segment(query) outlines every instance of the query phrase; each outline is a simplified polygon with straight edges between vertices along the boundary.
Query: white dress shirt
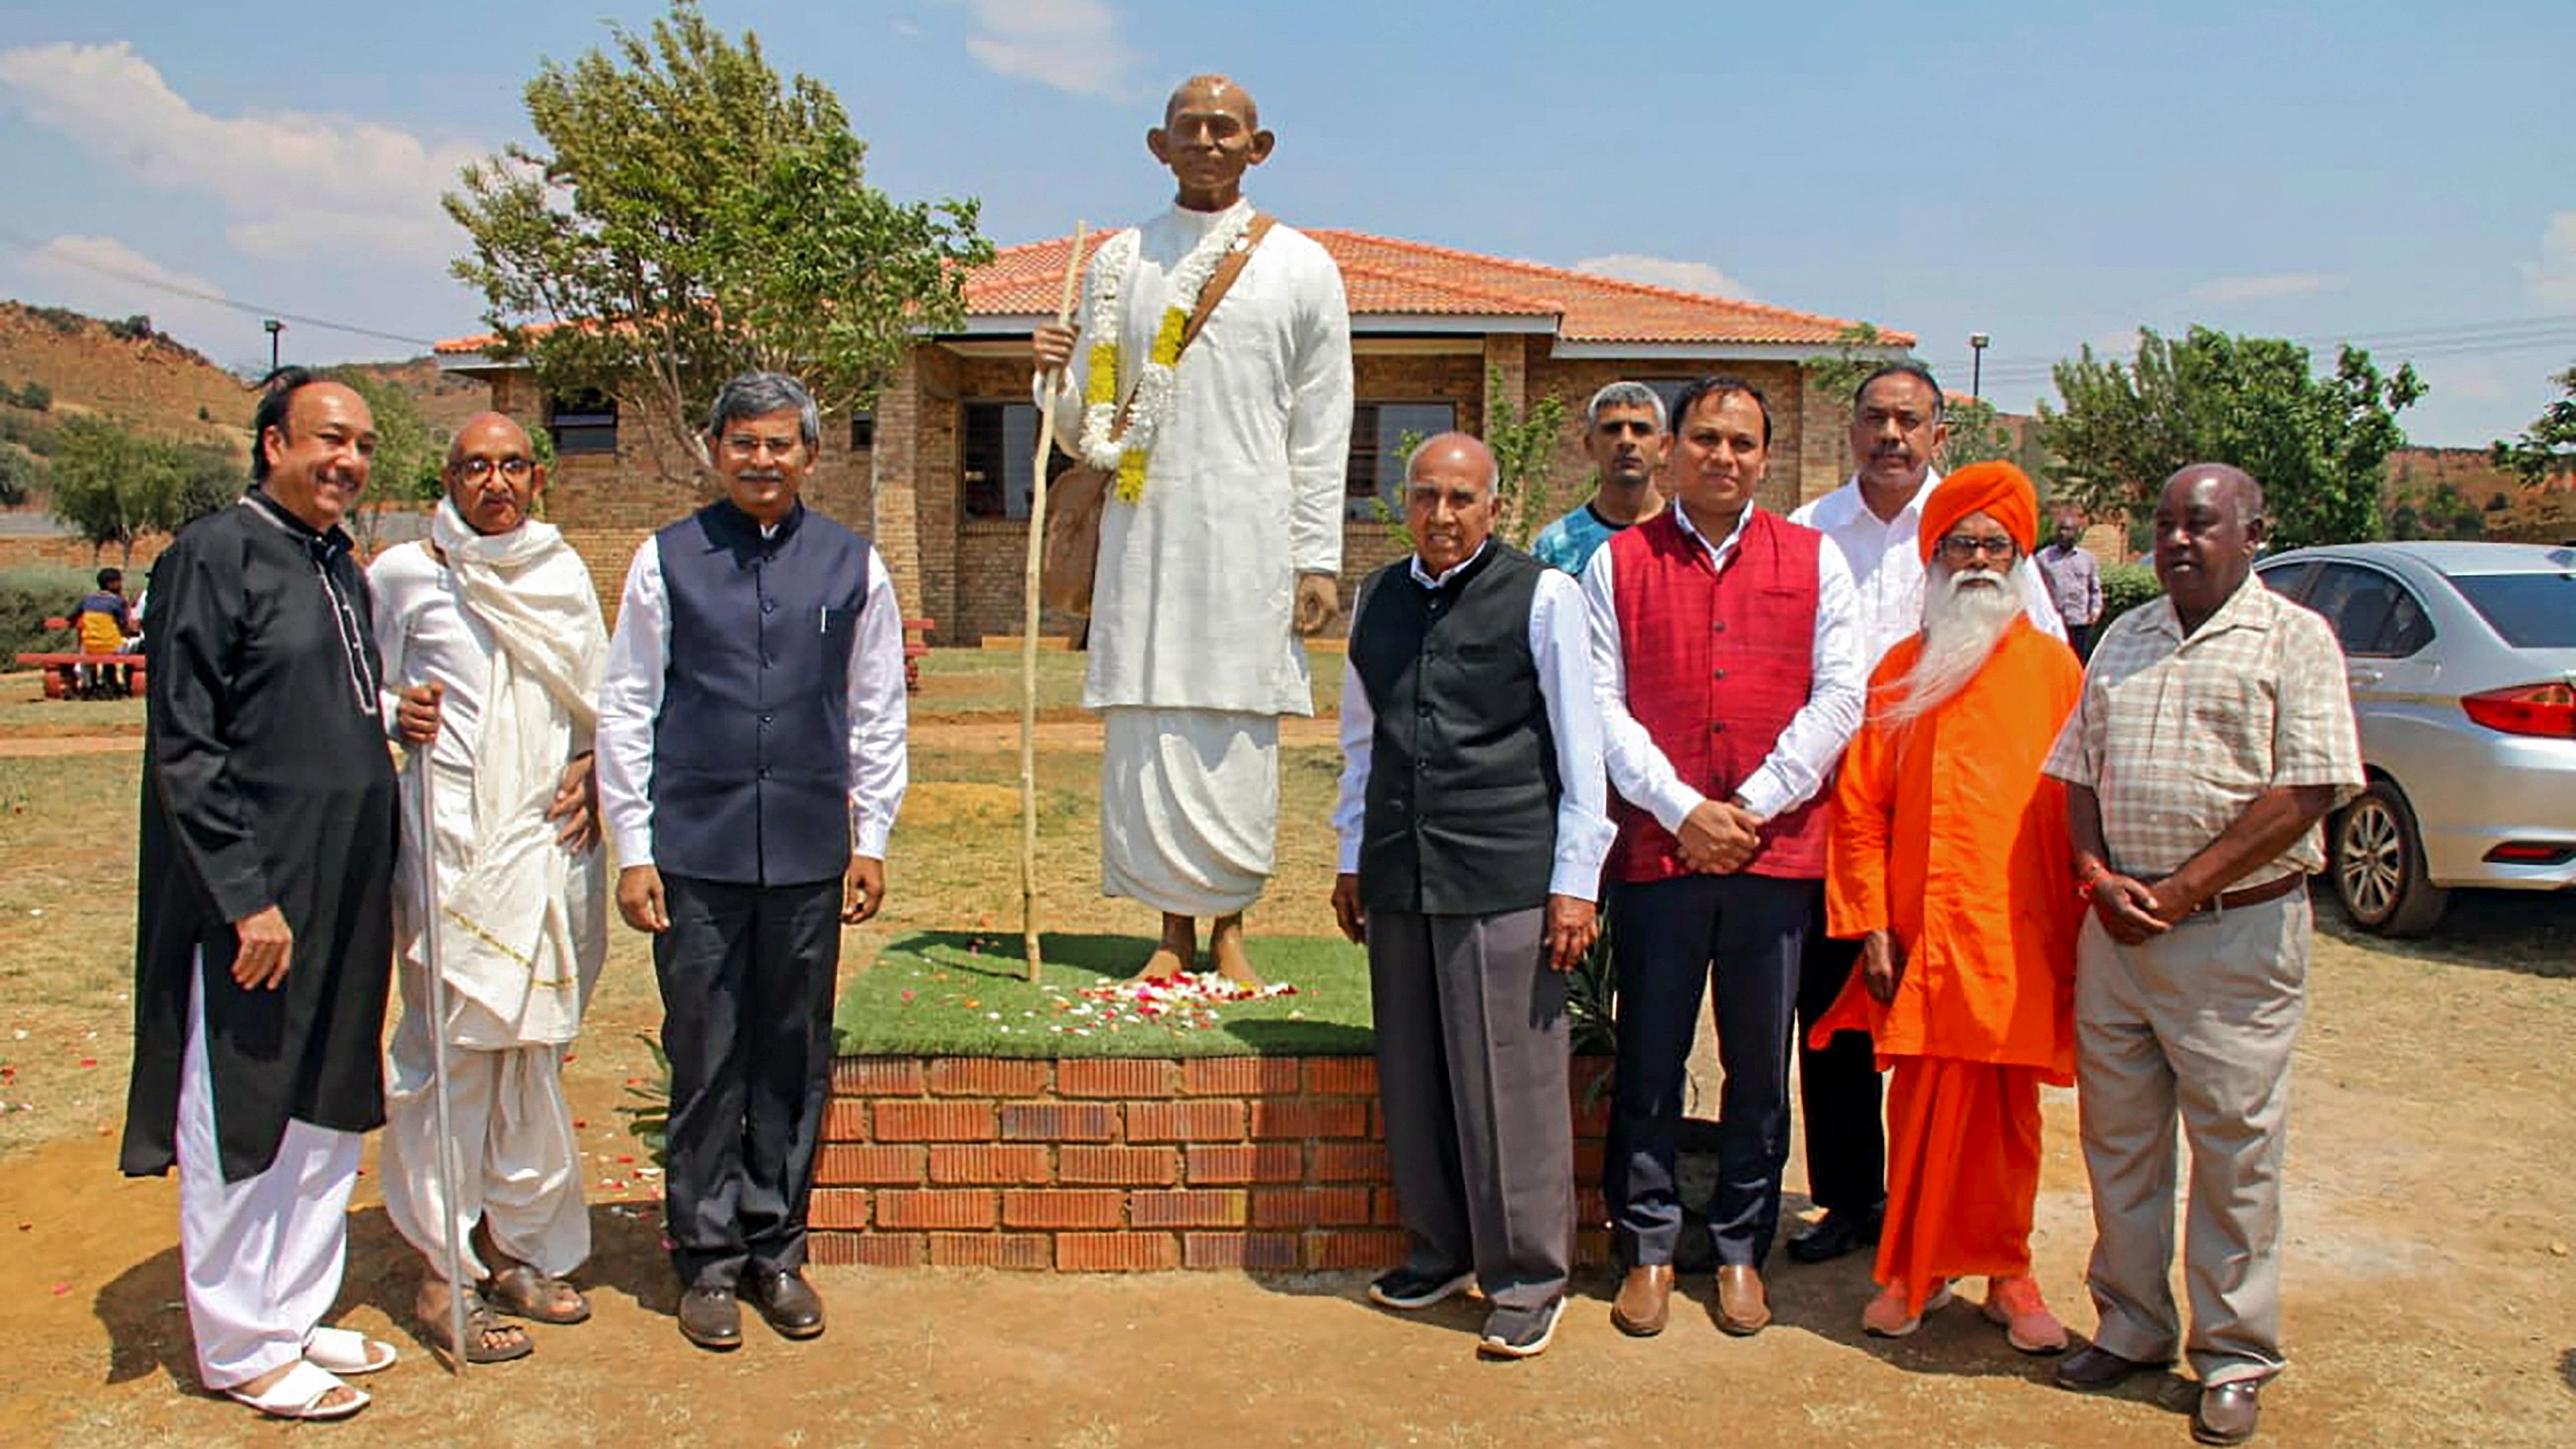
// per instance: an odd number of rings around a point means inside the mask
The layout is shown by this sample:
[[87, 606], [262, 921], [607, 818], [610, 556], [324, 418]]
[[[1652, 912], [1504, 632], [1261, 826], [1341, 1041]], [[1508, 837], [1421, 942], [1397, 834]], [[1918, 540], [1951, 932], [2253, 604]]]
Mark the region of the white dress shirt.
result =
[[[1764, 760], [1734, 792], [1748, 811], [1765, 822], [1806, 802], [1822, 790], [1862, 718], [1869, 668], [1859, 604], [1849, 569], [1830, 536], [1820, 541], [1817, 560], [1818, 594], [1809, 698], [1792, 718]], [[1592, 658], [1610, 782], [1622, 797], [1651, 814], [1670, 833], [1709, 798], [1684, 780], [1626, 706], [1626, 680], [1616, 602], [1615, 566], [1587, 567], [1581, 585], [1587, 607]], [[1670, 509], [1678, 525], [1705, 547], [1721, 573], [1732, 556], [1755, 506], [1748, 505], [1724, 540], [1712, 543], [1699, 532], [1678, 502]]]
[[[1858, 477], [1793, 511], [1789, 520], [1823, 531], [1841, 552], [1850, 571], [1859, 604], [1867, 651], [1866, 667], [1872, 668], [1895, 646], [1921, 629], [1926, 568], [1917, 544], [1924, 505], [1942, 480], [1937, 470], [1927, 470], [1924, 482], [1893, 520], [1881, 520], [1864, 501]], [[2035, 626], [2063, 641], [2066, 632], [2037, 568], [2021, 570], [2024, 609]]]
[[[656, 540], [648, 537], [633, 558], [624, 586], [618, 620], [610, 642], [597, 726], [597, 777], [602, 813], [622, 867], [653, 864], [651, 825], [654, 729], [664, 699], [670, 666], [669, 601]], [[882, 860], [908, 781], [902, 612], [885, 565], [871, 543], [867, 548], [868, 587], [848, 672], [846, 702], [850, 786], [848, 796], [852, 849], [859, 856]]]
[[[1595, 900], [1617, 827], [1608, 817], [1601, 733], [1595, 711], [1586, 707], [1596, 694], [1582, 598], [1573, 577], [1553, 569], [1542, 570], [1531, 605], [1527, 635], [1552, 736], [1560, 786], [1550, 892], [1587, 901]], [[1338, 871], [1355, 873], [1360, 859], [1367, 786], [1371, 774], [1375, 712], [1358, 671], [1345, 657], [1338, 738], [1346, 760], [1332, 821], [1339, 838]], [[1413, 580], [1427, 588], [1440, 589], [1474, 558], [1432, 578], [1415, 555], [1408, 565]]]

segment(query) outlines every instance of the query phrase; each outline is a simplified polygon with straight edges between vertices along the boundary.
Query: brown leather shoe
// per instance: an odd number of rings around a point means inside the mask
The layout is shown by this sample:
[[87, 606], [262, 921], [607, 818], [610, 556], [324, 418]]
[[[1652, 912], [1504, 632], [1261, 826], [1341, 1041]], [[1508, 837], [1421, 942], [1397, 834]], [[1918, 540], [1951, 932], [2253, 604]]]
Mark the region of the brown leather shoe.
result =
[[2204, 1444], [2223, 1445], [2241, 1445], [2255, 1435], [2259, 1422], [2259, 1395], [2264, 1380], [2257, 1378], [2235, 1380], [2202, 1388], [2192, 1422], [2194, 1440]]
[[1659, 1334], [1666, 1326], [1674, 1275], [1671, 1265], [1641, 1265], [1630, 1269], [1624, 1277], [1613, 1304], [1611, 1314], [1614, 1327], [1631, 1336], [1647, 1337]]
[[1720, 1265], [1717, 1271], [1717, 1326], [1731, 1336], [1750, 1336], [1759, 1332], [1771, 1322], [1771, 1315], [1760, 1271], [1750, 1265]]

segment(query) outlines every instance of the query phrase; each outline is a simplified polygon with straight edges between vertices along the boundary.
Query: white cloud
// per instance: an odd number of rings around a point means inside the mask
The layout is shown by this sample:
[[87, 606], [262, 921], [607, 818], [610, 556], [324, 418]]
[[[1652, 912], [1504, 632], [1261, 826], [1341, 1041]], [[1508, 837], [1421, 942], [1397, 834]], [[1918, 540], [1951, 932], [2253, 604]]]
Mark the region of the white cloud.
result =
[[1140, 56], [1119, 37], [1117, 16], [1103, 0], [950, 0], [967, 6], [974, 18], [977, 32], [966, 41], [971, 56], [1000, 75], [1031, 80], [1071, 94], [1125, 100], [1135, 92], [1129, 74]]
[[2086, 340], [2098, 360], [2133, 361], [2144, 335], [2138, 327], [2130, 326], [2104, 332]]
[[2344, 278], [2316, 272], [2293, 272], [2220, 277], [2196, 284], [2188, 291], [2191, 300], [2202, 303], [2226, 303], [2313, 295], [2342, 289], [2346, 284]]
[[67, 135], [150, 186], [211, 196], [234, 218], [226, 236], [246, 254], [271, 260], [386, 259], [444, 260], [460, 240], [438, 207], [439, 192], [454, 185], [460, 166], [483, 155], [482, 148], [457, 141], [433, 145], [403, 130], [371, 121], [284, 111], [217, 117], [198, 110], [125, 42], [101, 45], [47, 44], [0, 51], [0, 85], [35, 122]]
[[2576, 211], [2562, 211], [2553, 215], [2542, 237], [2540, 260], [2524, 264], [2525, 278], [2533, 298], [2541, 307], [2553, 311], [2576, 311]]
[[1637, 254], [1612, 254], [1575, 261], [1571, 269], [1579, 272], [1673, 289], [1746, 301], [1757, 300], [1751, 289], [1710, 263]]
[[40, 246], [10, 257], [28, 299], [111, 319], [148, 313], [157, 328], [223, 360], [235, 353], [247, 354], [261, 335], [257, 319], [207, 299], [224, 297], [223, 289], [199, 276], [167, 267], [116, 239], [102, 236], [58, 235]]

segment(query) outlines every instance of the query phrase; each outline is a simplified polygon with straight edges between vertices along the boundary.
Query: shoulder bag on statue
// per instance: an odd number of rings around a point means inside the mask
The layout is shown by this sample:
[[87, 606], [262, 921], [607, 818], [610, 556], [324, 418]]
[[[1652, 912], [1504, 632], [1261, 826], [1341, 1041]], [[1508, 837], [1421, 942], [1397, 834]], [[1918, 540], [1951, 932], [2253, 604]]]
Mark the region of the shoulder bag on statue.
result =
[[[1048, 503], [1039, 594], [1047, 609], [1087, 618], [1090, 612], [1098, 560], [1101, 519], [1114, 479], [1111, 473], [1079, 462], [1047, 485]], [[1226, 254], [1213, 271], [1186, 323], [1177, 355], [1184, 355], [1247, 263], [1253, 251], [1275, 223], [1273, 216], [1257, 215], [1247, 230], [1243, 247]], [[1134, 400], [1131, 390], [1112, 428], [1112, 438], [1124, 436]]]

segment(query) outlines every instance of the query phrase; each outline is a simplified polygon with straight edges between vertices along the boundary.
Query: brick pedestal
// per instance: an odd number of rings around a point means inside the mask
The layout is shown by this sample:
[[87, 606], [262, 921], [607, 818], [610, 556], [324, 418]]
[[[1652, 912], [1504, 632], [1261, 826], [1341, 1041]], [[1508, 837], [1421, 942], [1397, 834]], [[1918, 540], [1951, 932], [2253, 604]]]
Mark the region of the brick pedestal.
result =
[[[845, 1058], [837, 1062], [811, 1212], [810, 1256], [820, 1264], [968, 1266], [1061, 1271], [1378, 1269], [1397, 1263], [1404, 1249], [1384, 1151], [1373, 1061], [1366, 1057], [1267, 1057], [1184, 1059]], [[1597, 1186], [1607, 1121], [1606, 1058], [1576, 1060], [1572, 1092], [1581, 1261], [1607, 1258], [1606, 1214]]]

